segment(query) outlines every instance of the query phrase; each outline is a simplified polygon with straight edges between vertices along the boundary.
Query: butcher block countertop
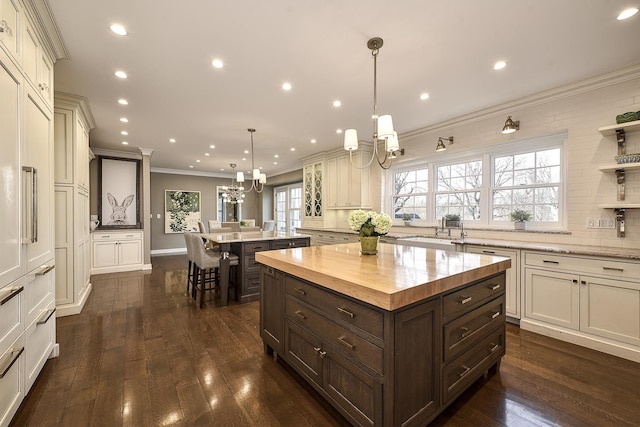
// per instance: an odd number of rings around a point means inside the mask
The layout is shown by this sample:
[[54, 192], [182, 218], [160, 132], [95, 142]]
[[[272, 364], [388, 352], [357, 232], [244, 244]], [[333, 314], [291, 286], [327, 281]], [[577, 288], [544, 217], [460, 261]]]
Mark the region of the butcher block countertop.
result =
[[260, 252], [256, 252], [256, 261], [284, 272], [386, 310], [392, 311], [481, 279], [497, 274], [511, 267], [510, 259], [502, 257], [380, 243], [377, 255], [361, 255], [359, 242], [346, 244], [320, 246]]

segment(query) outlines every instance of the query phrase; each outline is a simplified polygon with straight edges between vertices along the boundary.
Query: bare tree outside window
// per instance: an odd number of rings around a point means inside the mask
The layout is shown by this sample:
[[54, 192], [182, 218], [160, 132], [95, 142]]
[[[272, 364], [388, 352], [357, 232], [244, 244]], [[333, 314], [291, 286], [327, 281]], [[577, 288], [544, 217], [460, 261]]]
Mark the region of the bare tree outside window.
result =
[[428, 169], [424, 168], [409, 171], [395, 172], [394, 177], [394, 193], [393, 200], [394, 218], [402, 218], [405, 214], [414, 219], [424, 219], [427, 217], [428, 195]]
[[482, 160], [475, 160], [466, 162], [446, 165], [437, 167], [437, 187], [435, 207], [435, 217], [440, 218], [450, 214], [458, 214], [462, 220], [480, 220], [480, 192], [482, 185]]

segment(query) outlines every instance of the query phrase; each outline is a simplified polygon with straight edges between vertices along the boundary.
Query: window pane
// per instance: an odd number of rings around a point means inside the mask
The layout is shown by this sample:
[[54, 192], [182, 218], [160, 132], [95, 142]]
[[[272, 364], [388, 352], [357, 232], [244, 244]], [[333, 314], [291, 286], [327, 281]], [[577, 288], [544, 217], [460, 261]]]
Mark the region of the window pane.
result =
[[394, 218], [402, 218], [405, 213], [414, 219], [426, 218], [427, 209], [428, 177], [428, 169], [423, 168], [415, 170], [394, 173], [394, 193], [393, 198]]

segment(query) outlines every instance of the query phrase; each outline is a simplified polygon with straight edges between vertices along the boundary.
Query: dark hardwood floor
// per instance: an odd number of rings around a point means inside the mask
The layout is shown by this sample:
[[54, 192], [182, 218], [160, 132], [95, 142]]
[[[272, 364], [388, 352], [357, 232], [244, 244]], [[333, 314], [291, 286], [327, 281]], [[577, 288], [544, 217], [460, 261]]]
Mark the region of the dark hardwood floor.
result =
[[[259, 332], [259, 303], [255, 302], [241, 305], [231, 301], [229, 306], [220, 308], [212, 301], [202, 310], [186, 294], [186, 256], [153, 257], [153, 271], [147, 274], [136, 272], [92, 276], [93, 290], [82, 314], [57, 319], [57, 339], [60, 345], [60, 357], [49, 361], [12, 422], [16, 426], [167, 426], [339, 426], [347, 423], [287, 367], [264, 354]], [[507, 325], [507, 351], [499, 372], [480, 380], [431, 424], [441, 426], [640, 426], [640, 364], [635, 363], [524, 331], [513, 325]]]

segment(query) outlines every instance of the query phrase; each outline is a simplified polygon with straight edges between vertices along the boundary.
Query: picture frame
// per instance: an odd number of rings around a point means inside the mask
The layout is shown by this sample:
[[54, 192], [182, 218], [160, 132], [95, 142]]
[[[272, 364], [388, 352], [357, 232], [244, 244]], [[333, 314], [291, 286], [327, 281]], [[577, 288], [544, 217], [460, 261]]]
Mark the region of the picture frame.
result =
[[201, 221], [201, 195], [200, 191], [175, 190], [165, 190], [165, 234], [182, 233], [186, 231], [195, 232], [199, 232], [198, 222]]
[[141, 162], [137, 159], [118, 158], [105, 156], [98, 156], [98, 192], [100, 196], [98, 202], [99, 229], [141, 229], [140, 212], [140, 184]]

